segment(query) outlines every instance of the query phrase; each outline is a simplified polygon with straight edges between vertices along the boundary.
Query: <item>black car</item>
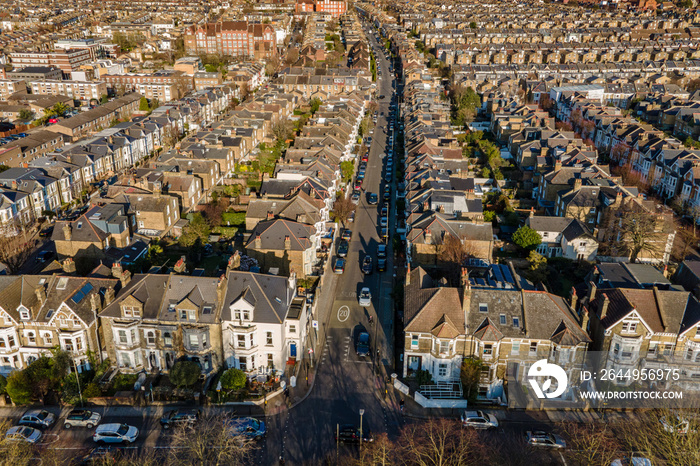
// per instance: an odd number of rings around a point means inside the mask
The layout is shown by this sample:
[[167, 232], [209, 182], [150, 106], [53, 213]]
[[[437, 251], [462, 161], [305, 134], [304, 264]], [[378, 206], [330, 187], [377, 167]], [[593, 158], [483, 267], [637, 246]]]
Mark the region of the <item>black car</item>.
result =
[[372, 442], [373, 438], [372, 434], [369, 428], [365, 427], [363, 421], [363, 428], [362, 435], [360, 435], [360, 430], [357, 426], [349, 424], [340, 426], [340, 427], [337, 433], [336, 440], [340, 442], [349, 443], [360, 443], [360, 437], [365, 442]]
[[378, 203], [378, 195], [375, 193], [369, 193], [368, 202], [371, 205], [377, 205]]
[[54, 230], [54, 227], [52, 226], [42, 229], [39, 236], [44, 238], [49, 237], [51, 236]]
[[384, 272], [386, 269], [387, 260], [384, 258], [379, 258], [377, 261], [377, 270], [380, 272]]
[[364, 274], [371, 274], [373, 269], [373, 261], [371, 256], [367, 255], [363, 261], [361, 269]]
[[160, 423], [163, 428], [166, 429], [183, 425], [192, 425], [196, 423], [200, 416], [200, 410], [188, 410], [176, 409], [168, 412], [161, 418]]
[[341, 240], [338, 246], [337, 253], [338, 257], [346, 257], [348, 252], [349, 247], [349, 243], [345, 240]]

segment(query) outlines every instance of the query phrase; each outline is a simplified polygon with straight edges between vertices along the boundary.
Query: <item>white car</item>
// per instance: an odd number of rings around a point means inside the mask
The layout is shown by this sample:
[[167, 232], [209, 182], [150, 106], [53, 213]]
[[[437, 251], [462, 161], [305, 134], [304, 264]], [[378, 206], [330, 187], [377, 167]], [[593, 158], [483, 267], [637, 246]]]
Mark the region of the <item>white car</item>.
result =
[[499, 425], [496, 417], [491, 414], [485, 413], [481, 411], [465, 411], [461, 417], [462, 425], [466, 427], [472, 427], [478, 429], [484, 429], [495, 428]]
[[41, 431], [37, 429], [31, 427], [19, 425], [10, 428], [6, 433], [6, 440], [11, 441], [20, 441], [32, 443], [37, 443], [41, 440], [42, 435]]
[[646, 458], [639, 457], [635, 457], [629, 458], [625, 457], [621, 459], [617, 459], [612, 462], [610, 466], [653, 466], [650, 460]]
[[[662, 417], [660, 421], [665, 431], [670, 433], [687, 434], [690, 430], [690, 422], [686, 419], [682, 417], [678, 414], [672, 414], [668, 417]], [[692, 429], [693, 433], [696, 430]]]
[[362, 287], [359, 297], [359, 305], [363, 307], [367, 307], [371, 306], [371, 295], [370, 290], [368, 287], [364, 287], [363, 289]]

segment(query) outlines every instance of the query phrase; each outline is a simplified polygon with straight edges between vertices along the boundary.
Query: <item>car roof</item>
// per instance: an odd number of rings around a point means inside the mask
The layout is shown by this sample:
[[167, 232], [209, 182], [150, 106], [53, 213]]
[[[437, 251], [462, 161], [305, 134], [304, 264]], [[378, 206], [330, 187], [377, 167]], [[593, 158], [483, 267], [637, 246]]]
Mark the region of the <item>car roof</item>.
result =
[[46, 410], [36, 409], [31, 409], [33, 410], [29, 410], [23, 415], [37, 415], [41, 413]]
[[97, 426], [96, 431], [97, 432], [112, 432], [118, 430], [122, 425], [122, 423], [109, 423], [107, 424], [102, 424]]

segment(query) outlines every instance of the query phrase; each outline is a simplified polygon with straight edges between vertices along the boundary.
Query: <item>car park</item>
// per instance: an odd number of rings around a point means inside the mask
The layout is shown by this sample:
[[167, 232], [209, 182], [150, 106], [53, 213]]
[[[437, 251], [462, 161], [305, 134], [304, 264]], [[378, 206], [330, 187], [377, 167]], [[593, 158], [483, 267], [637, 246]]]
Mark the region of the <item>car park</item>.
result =
[[361, 357], [365, 357], [369, 355], [370, 350], [369, 343], [369, 334], [366, 332], [360, 332], [357, 337], [356, 346], [356, 354]]
[[337, 256], [341, 258], [346, 257], [349, 249], [349, 244], [347, 240], [341, 239], [341, 240], [338, 245], [337, 252]]
[[256, 441], [261, 441], [266, 434], [266, 426], [265, 422], [252, 417], [241, 418], [233, 419], [230, 423], [233, 433], [247, 437]]
[[561, 449], [567, 448], [564, 439], [554, 434], [541, 431], [526, 431], [526, 439], [528, 446]]
[[111, 423], [109, 424], [102, 424], [97, 427], [92, 437], [93, 441], [99, 444], [113, 443], [120, 444], [130, 444], [136, 441], [139, 435], [139, 428], [122, 423]]
[[160, 421], [161, 426], [165, 429], [168, 429], [172, 427], [183, 426], [192, 426], [200, 419], [200, 411], [195, 409], [188, 410], [178, 409], [174, 409], [164, 414]]
[[371, 293], [369, 288], [367, 287], [363, 287], [360, 292], [358, 300], [360, 306], [363, 307], [367, 307], [371, 306]]
[[56, 421], [56, 416], [53, 414], [45, 410], [34, 409], [26, 412], [20, 419], [18, 423], [20, 425], [27, 426], [39, 429], [45, 429], [51, 427]]
[[98, 413], [83, 409], [73, 409], [66, 417], [64, 421], [64, 428], [69, 429], [75, 427], [85, 427], [90, 429], [98, 425], [101, 420], [101, 415]]
[[342, 274], [344, 273], [345, 265], [345, 259], [339, 258], [337, 258], [335, 264], [333, 268], [333, 272], [336, 274]]
[[367, 255], [364, 259], [362, 264], [361, 269], [364, 274], [371, 274], [373, 269], [373, 261], [371, 256]]
[[7, 441], [16, 442], [20, 442], [37, 443], [41, 440], [42, 436], [42, 432], [35, 428], [22, 425], [14, 426], [7, 430], [5, 437]]
[[477, 411], [465, 411], [461, 416], [461, 421], [463, 426], [479, 429], [486, 429], [498, 427], [498, 420], [491, 414], [485, 413], [479, 410]]

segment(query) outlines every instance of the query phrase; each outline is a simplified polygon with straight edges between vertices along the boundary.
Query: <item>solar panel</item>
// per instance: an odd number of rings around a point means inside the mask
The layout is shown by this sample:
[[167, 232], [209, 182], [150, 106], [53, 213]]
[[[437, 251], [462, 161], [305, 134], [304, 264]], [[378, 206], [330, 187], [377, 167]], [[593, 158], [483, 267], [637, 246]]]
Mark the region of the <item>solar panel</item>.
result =
[[73, 302], [77, 304], [81, 302], [93, 288], [93, 285], [90, 283], [86, 283], [72, 298]]

